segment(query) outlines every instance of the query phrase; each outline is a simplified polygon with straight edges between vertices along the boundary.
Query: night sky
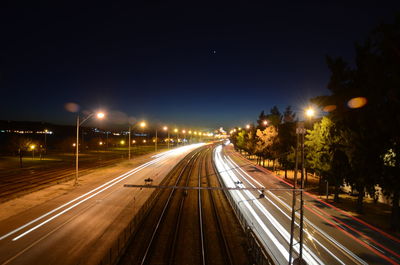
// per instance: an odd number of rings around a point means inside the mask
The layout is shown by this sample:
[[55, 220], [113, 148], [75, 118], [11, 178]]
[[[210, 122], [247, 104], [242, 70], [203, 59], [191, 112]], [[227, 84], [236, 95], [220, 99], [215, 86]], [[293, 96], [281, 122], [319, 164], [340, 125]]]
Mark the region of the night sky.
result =
[[328, 93], [326, 86], [330, 75], [325, 63], [325, 55], [342, 56], [352, 61], [355, 42], [363, 40], [371, 29], [383, 21], [390, 22], [400, 7], [399, 1], [383, 1], [340, 3], [322, 1], [308, 2], [303, 1], [283, 2], [279, 4], [248, 4], [236, 5], [228, 2], [224, 4], [206, 3], [199, 5], [160, 3], [153, 1], [131, 1], [140, 4], [128, 6], [119, 5], [101, 6], [39, 6], [1, 7], [0, 76], [0, 120], [17, 120], [44, 121], [62, 124], [73, 124], [76, 115], [65, 110], [64, 105], [68, 102], [78, 103], [82, 110], [103, 109], [112, 114], [103, 126], [126, 122], [126, 117], [132, 117], [138, 120], [145, 119], [152, 123], [164, 123], [187, 127], [212, 128], [219, 126], [229, 127], [254, 121], [262, 109], [268, 111], [274, 104], [283, 109], [287, 105], [292, 105], [294, 110], [301, 111], [311, 97]]

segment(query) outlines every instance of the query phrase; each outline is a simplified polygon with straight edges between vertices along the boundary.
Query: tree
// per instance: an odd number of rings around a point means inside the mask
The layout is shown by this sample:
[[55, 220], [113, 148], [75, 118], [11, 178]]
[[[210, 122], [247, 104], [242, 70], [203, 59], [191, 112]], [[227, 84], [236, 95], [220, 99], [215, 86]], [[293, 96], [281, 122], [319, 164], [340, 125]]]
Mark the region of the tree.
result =
[[276, 141], [277, 137], [277, 131], [275, 127], [273, 126], [269, 126], [263, 130], [257, 129], [256, 134], [257, 138], [256, 145], [256, 154], [264, 159], [267, 158], [273, 158], [274, 156], [274, 151], [273, 146]]
[[283, 122], [279, 126], [279, 130], [277, 142], [277, 152], [279, 153], [278, 158], [279, 163], [284, 167], [285, 174], [285, 178], [287, 178], [287, 170], [290, 165], [294, 164], [290, 162], [289, 156], [296, 143], [296, 136], [295, 132], [296, 126], [296, 116], [289, 105], [285, 110], [283, 117]]
[[11, 151], [19, 156], [20, 167], [22, 168], [23, 166], [23, 162], [22, 158], [23, 158], [25, 152], [29, 150], [30, 146], [35, 143], [30, 139], [22, 136], [14, 136], [10, 138], [8, 146]]
[[339, 198], [340, 187], [343, 183], [346, 176], [349, 170], [349, 165], [347, 157], [344, 151], [343, 140], [341, 133], [333, 122], [327, 117], [323, 117], [320, 122], [315, 123], [313, 128], [306, 136], [305, 146], [307, 147], [307, 159], [308, 163], [320, 177], [322, 176], [327, 181], [335, 186], [334, 200], [337, 202]]
[[273, 106], [275, 107], [271, 108], [270, 112], [267, 116], [266, 114], [266, 118], [268, 121], [269, 125], [272, 125], [276, 127], [274, 128], [279, 128], [277, 127], [281, 124], [282, 118], [282, 116], [277, 106]]

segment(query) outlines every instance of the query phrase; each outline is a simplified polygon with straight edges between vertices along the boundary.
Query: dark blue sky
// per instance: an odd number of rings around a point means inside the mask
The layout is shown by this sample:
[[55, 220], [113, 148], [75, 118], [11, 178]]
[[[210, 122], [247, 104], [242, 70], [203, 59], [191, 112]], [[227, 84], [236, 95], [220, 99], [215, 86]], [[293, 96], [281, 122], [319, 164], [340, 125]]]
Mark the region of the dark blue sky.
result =
[[84, 109], [103, 108], [110, 112], [118, 111], [137, 119], [145, 118], [151, 122], [170, 123], [185, 126], [211, 127], [240, 125], [255, 120], [262, 109], [268, 111], [274, 104], [282, 108], [291, 104], [296, 111], [300, 111], [311, 97], [328, 93], [326, 89], [329, 73], [325, 63], [325, 55], [343, 56], [351, 61], [353, 54], [354, 42], [363, 40], [371, 29], [382, 21], [390, 21], [400, 6], [396, 1], [363, 1], [348, 3], [295, 1], [278, 4], [260, 4], [206, 3], [199, 5], [160, 3], [153, 1], [140, 1], [144, 4], [125, 6], [121, 5], [105, 6], [48, 6], [2, 7], [0, 15], [1, 27], [0, 119], [46, 121], [64, 124], [72, 124], [76, 116], [63, 108], [66, 102], [76, 102]]

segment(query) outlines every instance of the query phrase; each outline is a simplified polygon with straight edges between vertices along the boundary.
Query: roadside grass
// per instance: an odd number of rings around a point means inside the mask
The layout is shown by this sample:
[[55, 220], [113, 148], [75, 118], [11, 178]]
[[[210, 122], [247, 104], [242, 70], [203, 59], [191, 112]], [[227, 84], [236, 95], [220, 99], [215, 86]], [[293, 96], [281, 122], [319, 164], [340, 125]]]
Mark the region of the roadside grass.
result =
[[[33, 157], [31, 153], [25, 155], [22, 159], [22, 169], [20, 166], [20, 160], [19, 156], [0, 156], [0, 176], [6, 174], [11, 173], [22, 172], [28, 170], [34, 170], [49, 169], [72, 164], [75, 163], [75, 152], [50, 152], [46, 155], [41, 155], [37, 154]], [[79, 159], [80, 163], [91, 162], [98, 160], [106, 160], [112, 158], [119, 158], [123, 159], [128, 157], [128, 147], [122, 147], [120, 148], [110, 148], [107, 150], [92, 150], [79, 153]], [[154, 145], [149, 145], [147, 146], [132, 146], [131, 153], [132, 158], [151, 153], [155, 151]], [[164, 151], [167, 149], [167, 145], [159, 145], [157, 149], [159, 151]]]

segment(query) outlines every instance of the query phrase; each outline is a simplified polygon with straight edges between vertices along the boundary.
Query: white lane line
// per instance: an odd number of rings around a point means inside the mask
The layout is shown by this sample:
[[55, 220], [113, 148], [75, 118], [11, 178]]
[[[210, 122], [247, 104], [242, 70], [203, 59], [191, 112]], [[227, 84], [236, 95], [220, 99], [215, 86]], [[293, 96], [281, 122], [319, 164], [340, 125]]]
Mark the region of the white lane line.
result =
[[[39, 221], [44, 218], [69, 205], [102, 188], [108, 185], [113, 182], [117, 181], [122, 178], [128, 175], [130, 176], [153, 164], [154, 164], [172, 155], [180, 154], [192, 148], [196, 148], [203, 144], [194, 144], [196, 145], [191, 145], [179, 148], [162, 153], [161, 152], [162, 156], [150, 161], [143, 164], [117, 177], [86, 193], [64, 204], [33, 220], [6, 234], [1, 237], [0, 236], [0, 240], [2, 240]], [[15, 238], [12, 240], [16, 240]]]
[[[232, 195], [237, 195], [234, 197], [239, 197], [239, 200], [243, 202], [243, 203], [256, 221], [266, 234], [269, 239], [274, 243], [278, 250], [286, 261], [287, 263], [289, 254], [286, 249], [265, 224], [251, 206], [246, 199], [241, 193], [240, 191], [231, 191]], [[220, 157], [219, 152], [216, 152], [215, 154], [217, 158], [215, 160], [217, 168], [224, 182], [227, 187], [235, 187], [234, 181], [233, 177], [229, 173], [230, 169], [227, 169], [225, 165]]]
[[[256, 198], [250, 191], [244, 191], [248, 198], [250, 198], [257, 207], [264, 215], [275, 228], [282, 236], [285, 240], [285, 241], [289, 242], [290, 236], [290, 235], [287, 231], [273, 216]], [[304, 249], [304, 258], [308, 263], [309, 264], [323, 264], [323, 263], [305, 244]], [[233, 169], [237, 168], [226, 159], [225, 160], [225, 164], [232, 169]], [[295, 250], [299, 253], [299, 245], [297, 244], [297, 240], [294, 239]], [[237, 171], [246, 181], [250, 183], [246, 178]], [[241, 185], [237, 185], [245, 187], [242, 183]], [[231, 170], [232, 174], [234, 174], [235, 173]]]
[[152, 160], [142, 165], [123, 174], [111, 180], [92, 190], [68, 202], [48, 212], [29, 222], [10, 232], [0, 237], [0, 241], [19, 231], [36, 222], [63, 208], [88, 195], [115, 181], [127, 175], [128, 174], [133, 174], [148, 166], [153, 163], [157, 162], [156, 160]]
[[[359, 262], [366, 265], [367, 263], [352, 252], [323, 231], [305, 217], [306, 224], [307, 222], [311, 226], [335, 245], [343, 252]], [[244, 178], [248, 184], [254, 187], [254, 185], [239, 172], [238, 172], [237, 168], [253, 180], [254, 180], [248, 173], [241, 168], [228, 156], [226, 156], [231, 162], [231, 166]], [[343, 264], [343, 262], [329, 250], [320, 242], [316, 239], [306, 230], [305, 231], [308, 236], [314, 240], [325, 250], [333, 257], [339, 262]], [[292, 208], [281, 199], [270, 191], [266, 191], [285, 207], [290, 210]], [[285, 216], [290, 220], [292, 218], [284, 212], [284, 211], [268, 198], [264, 197], [273, 205]], [[299, 225], [296, 223], [297, 227]], [[259, 182], [256, 183], [260, 184]]]

